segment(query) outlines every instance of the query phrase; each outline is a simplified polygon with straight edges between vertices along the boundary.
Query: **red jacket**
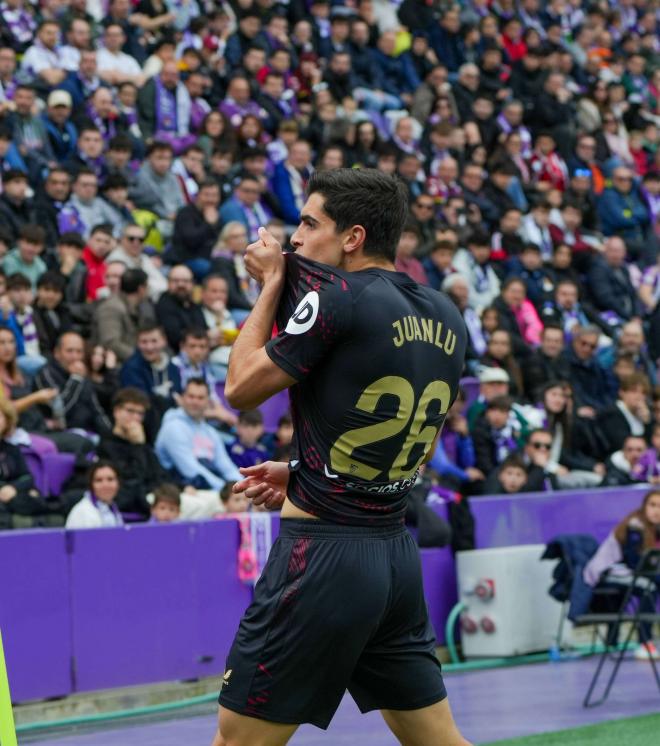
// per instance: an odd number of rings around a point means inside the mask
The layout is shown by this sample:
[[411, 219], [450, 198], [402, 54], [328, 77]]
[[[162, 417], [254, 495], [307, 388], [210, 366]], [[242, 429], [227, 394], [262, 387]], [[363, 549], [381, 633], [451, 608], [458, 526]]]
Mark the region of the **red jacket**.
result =
[[97, 257], [87, 245], [82, 252], [82, 260], [87, 267], [86, 294], [88, 300], [96, 300], [99, 289], [105, 286], [105, 277], [107, 266], [104, 259]]

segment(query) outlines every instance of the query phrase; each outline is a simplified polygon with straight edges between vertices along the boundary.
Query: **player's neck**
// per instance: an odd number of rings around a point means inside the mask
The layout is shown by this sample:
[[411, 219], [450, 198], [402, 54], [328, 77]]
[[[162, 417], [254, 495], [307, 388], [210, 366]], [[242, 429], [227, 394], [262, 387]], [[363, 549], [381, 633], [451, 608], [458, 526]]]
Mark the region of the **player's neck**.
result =
[[395, 266], [391, 261], [384, 257], [365, 255], [345, 254], [342, 263], [341, 268], [349, 272], [354, 272], [363, 271], [369, 269], [379, 269], [389, 271], [395, 271]]

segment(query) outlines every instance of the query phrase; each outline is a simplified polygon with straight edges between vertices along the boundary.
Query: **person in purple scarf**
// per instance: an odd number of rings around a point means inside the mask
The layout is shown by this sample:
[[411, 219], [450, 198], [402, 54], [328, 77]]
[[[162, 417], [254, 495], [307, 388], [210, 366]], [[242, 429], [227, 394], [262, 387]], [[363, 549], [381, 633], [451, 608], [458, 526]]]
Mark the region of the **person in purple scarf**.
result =
[[225, 98], [220, 105], [219, 110], [226, 115], [234, 128], [238, 128], [245, 116], [250, 115], [256, 116], [259, 120], [264, 120], [267, 116], [266, 112], [254, 101], [250, 98], [250, 85], [248, 79], [244, 76], [239, 74], [235, 76], [230, 80]]
[[69, 514], [66, 523], [66, 529], [81, 529], [111, 527], [118, 527], [123, 525], [123, 519], [114, 501], [119, 491], [120, 480], [117, 470], [113, 464], [108, 461], [98, 461], [91, 469], [88, 482], [89, 488], [80, 502], [75, 505]]

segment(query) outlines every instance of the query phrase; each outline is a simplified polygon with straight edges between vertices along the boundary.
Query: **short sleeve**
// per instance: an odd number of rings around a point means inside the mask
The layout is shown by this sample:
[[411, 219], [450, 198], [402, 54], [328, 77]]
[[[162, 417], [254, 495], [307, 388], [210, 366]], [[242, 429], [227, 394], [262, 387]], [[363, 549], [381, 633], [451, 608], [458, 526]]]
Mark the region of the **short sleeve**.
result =
[[298, 381], [303, 380], [347, 333], [351, 325], [352, 309], [352, 296], [349, 284], [344, 277], [339, 275], [330, 267], [307, 260], [290, 253], [287, 257], [287, 269], [286, 284], [277, 313], [277, 335], [266, 344], [266, 351], [273, 362]]

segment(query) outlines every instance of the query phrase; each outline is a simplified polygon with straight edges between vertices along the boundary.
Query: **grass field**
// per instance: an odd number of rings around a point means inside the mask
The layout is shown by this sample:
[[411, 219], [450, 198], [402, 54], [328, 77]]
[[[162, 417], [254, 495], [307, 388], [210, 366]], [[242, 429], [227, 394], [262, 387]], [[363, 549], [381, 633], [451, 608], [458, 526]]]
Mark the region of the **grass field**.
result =
[[574, 729], [558, 731], [551, 733], [493, 742], [484, 746], [658, 746], [660, 742], [660, 714], [616, 720]]

